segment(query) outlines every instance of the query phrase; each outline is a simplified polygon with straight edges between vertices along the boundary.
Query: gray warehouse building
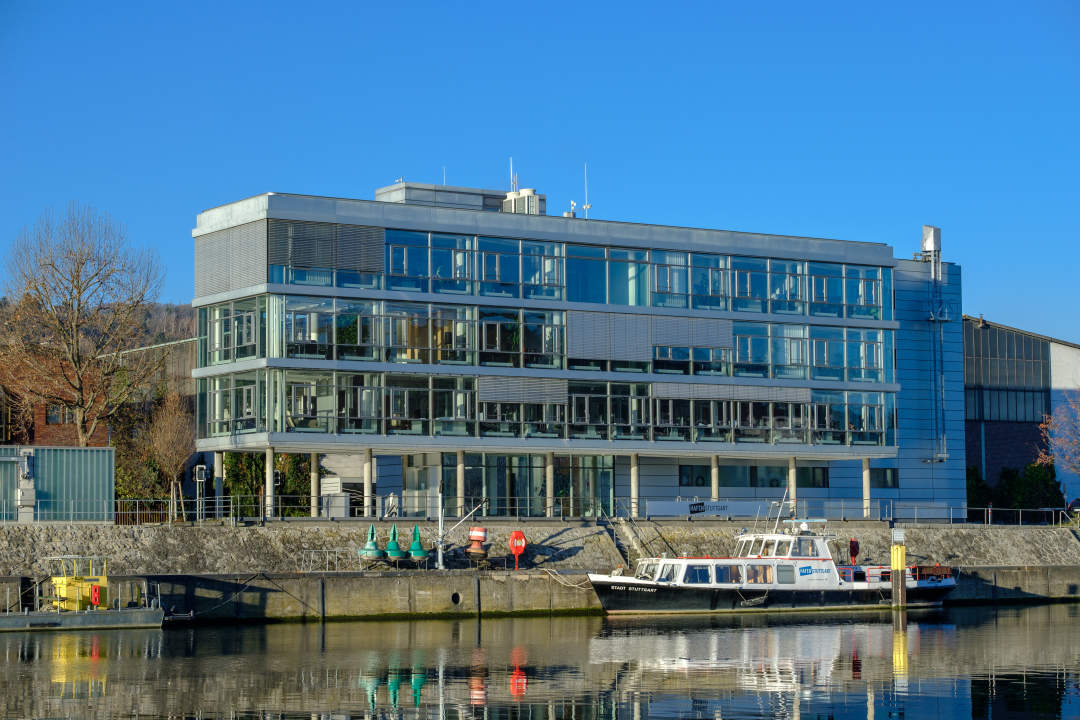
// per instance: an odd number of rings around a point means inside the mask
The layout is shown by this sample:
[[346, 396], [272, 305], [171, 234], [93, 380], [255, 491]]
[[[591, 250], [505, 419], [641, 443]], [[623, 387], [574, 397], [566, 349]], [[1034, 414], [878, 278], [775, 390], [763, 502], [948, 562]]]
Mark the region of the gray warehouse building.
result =
[[267, 505], [273, 504], [273, 453], [312, 453], [340, 486], [362, 497], [356, 512], [372, 514], [392, 495], [401, 513], [432, 515], [441, 492], [446, 513], [459, 515], [483, 501], [485, 514], [519, 516], [643, 515], [686, 499], [725, 502], [729, 514], [751, 514], [786, 495], [800, 502], [799, 514], [874, 517], [960, 512], [965, 503], [964, 390], [960, 267], [941, 261], [940, 231], [927, 225], [913, 259], [898, 259], [886, 244], [545, 216], [545, 198], [531, 190], [493, 191], [402, 182], [376, 191], [376, 201], [267, 193], [199, 213], [195, 229], [195, 306], [199, 307], [198, 450], [264, 453], [267, 459]]

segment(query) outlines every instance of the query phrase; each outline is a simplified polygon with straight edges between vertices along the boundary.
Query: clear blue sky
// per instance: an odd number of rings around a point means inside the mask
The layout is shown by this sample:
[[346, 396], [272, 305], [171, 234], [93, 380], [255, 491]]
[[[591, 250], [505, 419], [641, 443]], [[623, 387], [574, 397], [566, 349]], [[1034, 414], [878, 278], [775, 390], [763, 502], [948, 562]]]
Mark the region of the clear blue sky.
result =
[[0, 1], [0, 251], [45, 209], [77, 200], [109, 212], [126, 224], [133, 241], [156, 248], [168, 269], [162, 300], [189, 302], [193, 288], [191, 229], [199, 210], [266, 191], [372, 198], [374, 189], [400, 176], [415, 181], [451, 184], [506, 188], [511, 155], [521, 183], [547, 193], [551, 214], [582, 200], [582, 164], [589, 162], [591, 217], [884, 242], [905, 258], [918, 247], [922, 223], [942, 226], [944, 256], [964, 267], [964, 312], [1080, 342], [1077, 301], [1080, 261], [1080, 6], [1073, 2], [991, 3], [614, 3], [208, 3], [57, 3]]

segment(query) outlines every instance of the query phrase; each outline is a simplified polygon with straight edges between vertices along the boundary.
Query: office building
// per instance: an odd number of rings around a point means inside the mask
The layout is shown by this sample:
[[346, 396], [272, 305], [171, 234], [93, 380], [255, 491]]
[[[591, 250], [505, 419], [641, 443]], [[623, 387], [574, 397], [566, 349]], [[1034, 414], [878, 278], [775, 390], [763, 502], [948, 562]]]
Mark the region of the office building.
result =
[[[1045, 444], [1039, 427], [1047, 416], [1055, 416], [1070, 393], [1080, 398], [1080, 345], [1043, 336], [976, 317], [963, 316], [964, 345], [965, 419], [967, 462], [990, 485], [997, 485], [1004, 467], [1021, 471], [1035, 460]], [[1080, 496], [1080, 477], [1057, 467], [1056, 477], [1067, 499]]]
[[959, 266], [941, 262], [939, 230], [927, 226], [914, 260], [898, 259], [886, 244], [546, 216], [546, 198], [530, 190], [499, 191], [401, 183], [377, 190], [376, 201], [268, 193], [199, 213], [195, 229], [195, 292], [201, 347], [197, 370], [199, 450], [259, 452], [267, 456], [267, 504], [273, 504], [270, 460], [275, 452], [313, 454], [340, 487], [362, 497], [356, 512], [375, 513], [392, 494], [400, 512], [433, 515], [441, 489], [445, 511], [458, 515], [482, 502], [488, 515], [587, 516], [648, 513], [648, 503], [693, 498], [761, 503], [793, 497], [806, 502], [800, 512], [879, 517], [910, 503], [945, 513], [964, 504], [963, 374]]

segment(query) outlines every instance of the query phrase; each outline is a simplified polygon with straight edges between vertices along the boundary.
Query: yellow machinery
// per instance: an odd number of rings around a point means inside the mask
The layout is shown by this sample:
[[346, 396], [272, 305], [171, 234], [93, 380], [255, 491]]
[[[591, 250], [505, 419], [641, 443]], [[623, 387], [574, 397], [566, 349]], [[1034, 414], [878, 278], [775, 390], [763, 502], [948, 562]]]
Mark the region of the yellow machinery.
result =
[[107, 568], [107, 561], [104, 557], [82, 556], [57, 556], [45, 559], [53, 566], [54, 573], [51, 580], [55, 593], [54, 604], [58, 611], [83, 611], [94, 608], [105, 608], [109, 607]]

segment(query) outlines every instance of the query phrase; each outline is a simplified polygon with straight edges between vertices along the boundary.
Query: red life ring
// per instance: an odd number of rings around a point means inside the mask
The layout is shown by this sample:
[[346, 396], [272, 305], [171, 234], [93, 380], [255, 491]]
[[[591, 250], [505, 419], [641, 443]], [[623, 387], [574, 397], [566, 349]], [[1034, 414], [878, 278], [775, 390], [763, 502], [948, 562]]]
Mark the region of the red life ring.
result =
[[90, 598], [91, 600], [91, 605], [96, 607], [100, 605], [100, 586], [95, 584], [91, 586]]

